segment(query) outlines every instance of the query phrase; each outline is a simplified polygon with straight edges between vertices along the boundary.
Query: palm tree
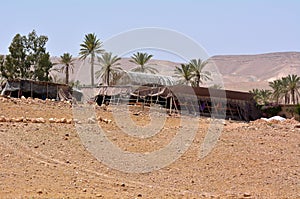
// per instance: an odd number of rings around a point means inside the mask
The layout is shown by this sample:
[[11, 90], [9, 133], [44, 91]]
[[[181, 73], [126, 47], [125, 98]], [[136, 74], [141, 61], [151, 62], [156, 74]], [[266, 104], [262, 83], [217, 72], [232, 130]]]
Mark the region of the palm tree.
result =
[[189, 64], [181, 64], [180, 67], [176, 66], [175, 67], [175, 73], [180, 79], [180, 84], [189, 85], [190, 85], [190, 82], [193, 76], [191, 69]]
[[261, 90], [257, 89], [253, 89], [252, 91], [248, 91], [254, 95], [254, 99], [258, 104], [265, 105], [269, 103], [271, 95], [272, 95], [272, 92], [270, 90], [260, 89]]
[[62, 65], [62, 67], [58, 70], [61, 72], [65, 73], [66, 77], [65, 78], [65, 84], [69, 84], [69, 76], [70, 70], [73, 74], [74, 65], [73, 63], [74, 59], [71, 57], [73, 56], [68, 53], [64, 53], [61, 57], [60, 55], [60, 59], [58, 64]]
[[261, 89], [260, 92], [260, 97], [259, 97], [261, 101], [264, 105], [268, 104], [270, 100], [270, 98], [272, 95], [272, 94], [271, 90]]
[[296, 102], [295, 98], [297, 94], [298, 95], [299, 95], [299, 91], [298, 90], [300, 87], [299, 82], [300, 84], [300, 77], [297, 77], [299, 76], [292, 74], [294, 75], [289, 75], [286, 77], [287, 85], [288, 92], [290, 92], [292, 99], [292, 103], [295, 104]]
[[94, 86], [94, 62], [95, 56], [96, 56], [103, 53], [104, 51], [102, 48], [102, 43], [97, 37], [94, 33], [86, 34], [84, 40], [82, 44], [80, 44], [81, 47], [79, 55], [80, 55], [80, 59], [84, 60], [88, 58], [90, 55], [91, 59], [90, 59], [91, 61], [91, 85]]
[[253, 94], [253, 99], [258, 103], [259, 102], [260, 94], [259, 89], [255, 88], [257, 89], [253, 89], [248, 92], [252, 94]]
[[269, 86], [273, 89], [273, 97], [276, 102], [277, 105], [279, 103], [279, 99], [281, 98], [285, 91], [284, 92], [285, 88], [283, 86], [283, 81], [281, 80], [274, 80], [273, 82], [269, 82]]
[[199, 84], [204, 82], [203, 81], [211, 80], [210, 75], [211, 77], [211, 73], [208, 71], [204, 71], [204, 69], [208, 62], [207, 61], [203, 61], [200, 59], [191, 59], [189, 63], [191, 70], [195, 79], [194, 85], [198, 87], [201, 85]]
[[123, 71], [123, 69], [119, 67], [116, 67], [116, 66], [121, 64], [117, 62], [121, 59], [121, 58], [117, 56], [113, 56], [111, 52], [106, 52], [100, 57], [98, 57], [99, 62], [101, 67], [101, 69], [94, 74], [96, 74], [96, 78], [100, 78], [101, 77], [103, 81], [104, 82], [109, 86], [112, 80], [110, 78], [111, 74], [114, 77], [119, 71]]
[[142, 53], [138, 52], [135, 55], [134, 53], [132, 57], [131, 55], [131, 59], [130, 62], [134, 63], [138, 65], [140, 65], [139, 66], [133, 69], [132, 70], [132, 71], [145, 73], [149, 72], [154, 74], [159, 72], [158, 71], [158, 70], [150, 66], [146, 63], [154, 56], [146, 53]]
[[285, 104], [289, 104], [290, 103], [290, 99], [288, 85], [288, 81], [287, 77], [282, 77], [281, 81], [282, 87], [282, 93], [284, 96], [284, 102]]

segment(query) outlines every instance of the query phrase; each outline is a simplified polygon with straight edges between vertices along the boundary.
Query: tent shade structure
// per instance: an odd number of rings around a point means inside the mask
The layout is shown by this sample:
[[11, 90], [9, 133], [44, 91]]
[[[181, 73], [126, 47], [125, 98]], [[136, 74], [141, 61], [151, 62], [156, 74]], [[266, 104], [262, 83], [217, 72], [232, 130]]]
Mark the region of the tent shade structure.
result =
[[70, 86], [69, 86], [65, 84], [59, 84], [51, 82], [36, 81], [23, 79], [15, 79], [13, 80], [7, 80], [1, 87], [1, 95], [5, 95], [13, 97], [22, 97], [20, 96], [28, 97], [44, 99], [48, 98], [49, 99], [54, 99], [59, 100], [63, 99], [65, 100], [72, 99], [72, 95], [71, 94], [72, 92]]
[[124, 71], [121, 76], [116, 82], [116, 85], [156, 85], [171, 86], [176, 84], [176, 82], [173, 77], [169, 76], [161, 75], [146, 73], [133, 72], [129, 71]]
[[100, 105], [107, 102], [113, 104], [126, 103], [130, 105], [141, 103], [146, 106], [159, 105], [169, 110], [181, 113], [181, 114], [186, 113], [193, 115], [205, 116], [209, 117], [213, 115], [220, 113], [225, 114], [227, 119], [228, 118], [245, 121], [255, 120], [261, 117], [261, 112], [257, 107], [252, 94], [244, 92], [240, 92], [225, 90], [211, 89], [200, 87], [194, 87], [177, 85], [175, 86], [100, 86], [96, 98], [98, 105]]

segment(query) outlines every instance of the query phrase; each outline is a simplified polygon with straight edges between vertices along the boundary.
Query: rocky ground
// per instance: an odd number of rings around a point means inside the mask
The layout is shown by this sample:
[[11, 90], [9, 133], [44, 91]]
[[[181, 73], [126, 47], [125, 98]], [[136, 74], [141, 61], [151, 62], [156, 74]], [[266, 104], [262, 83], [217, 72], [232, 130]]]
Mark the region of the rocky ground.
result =
[[[126, 173], [110, 167], [98, 161], [84, 146], [75, 127], [78, 125], [97, 124], [104, 130], [108, 139], [124, 151], [139, 153], [150, 153], [158, 150], [169, 144], [180, 128], [189, 133], [193, 128], [180, 123], [181, 117], [173, 115], [165, 117], [164, 113], [155, 114], [156, 119], [167, 119], [160, 131], [154, 136], [144, 139], [128, 135], [121, 130], [121, 126], [116, 122], [114, 113], [118, 111], [118, 107], [109, 106], [107, 110], [96, 107], [96, 115], [85, 119], [74, 119], [72, 107], [69, 103], [26, 99], [8, 99], [0, 97], [0, 198], [300, 198], [300, 123], [294, 120], [268, 122], [260, 120], [248, 123], [228, 121], [222, 124], [223, 130], [216, 145], [211, 152], [205, 158], [198, 158], [199, 150], [211, 122], [210, 118], [197, 118], [196, 125], [198, 129], [191, 145], [181, 157], [171, 164], [163, 168], [147, 173]], [[141, 111], [140, 107], [131, 107], [128, 117], [132, 119], [137, 126], [144, 126], [151, 122], [148, 109]]]

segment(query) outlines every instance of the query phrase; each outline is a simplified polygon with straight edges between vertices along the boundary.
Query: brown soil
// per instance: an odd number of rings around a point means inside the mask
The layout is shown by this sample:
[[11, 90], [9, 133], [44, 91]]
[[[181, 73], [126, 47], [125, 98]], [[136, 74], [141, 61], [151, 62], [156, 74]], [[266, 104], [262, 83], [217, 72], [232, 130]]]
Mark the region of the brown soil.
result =
[[[298, 122], [291, 120], [283, 122], [270, 122], [258, 121], [247, 123], [231, 121], [226, 121], [223, 131], [213, 151], [203, 159], [198, 158], [199, 148], [206, 134], [211, 119], [205, 118], [199, 118], [199, 129], [191, 146], [186, 153], [172, 164], [159, 170], [144, 174], [126, 173], [112, 169], [98, 161], [84, 147], [75, 129], [75, 124], [57, 123], [49, 123], [48, 118], [72, 118], [72, 109], [69, 104], [60, 102], [48, 102], [36, 100], [8, 99], [0, 98], [0, 114], [7, 118], [33, 118], [43, 117], [47, 123], [34, 123], [29, 119], [24, 122], [0, 122], [0, 198], [127, 198], [300, 198], [300, 131], [297, 127]], [[97, 108], [97, 115], [103, 119], [111, 119], [112, 123], [98, 122], [107, 132], [107, 137], [115, 144], [124, 150], [135, 152], [150, 152], [163, 147], [170, 142], [179, 128], [185, 128], [188, 132], [190, 127], [181, 127], [179, 123], [180, 117], [168, 116], [164, 127], [161, 132], [151, 138], [143, 139], [132, 137], [122, 132], [113, 119], [112, 112]], [[145, 125], [150, 122], [147, 109], [141, 112], [139, 107], [132, 107], [130, 117], [139, 125]], [[108, 108], [116, 110], [117, 106]], [[165, 117], [158, 114], [157, 117]]]

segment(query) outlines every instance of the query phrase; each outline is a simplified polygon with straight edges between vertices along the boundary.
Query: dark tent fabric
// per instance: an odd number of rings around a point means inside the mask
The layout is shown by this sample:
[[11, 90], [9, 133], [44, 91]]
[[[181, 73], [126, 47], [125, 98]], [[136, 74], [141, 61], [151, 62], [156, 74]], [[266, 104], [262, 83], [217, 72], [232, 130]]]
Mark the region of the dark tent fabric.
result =
[[63, 99], [67, 100], [68, 99], [72, 99], [71, 90], [71, 89], [68, 85], [49, 82], [35, 81], [31, 80], [19, 79], [15, 79], [13, 80], [8, 80], [4, 85], [2, 88], [1, 95], [13, 95], [13, 97], [21, 97], [22, 95], [28, 97], [35, 97], [43, 99]]
[[[114, 100], [126, 97], [138, 99], [144, 99], [141, 101], [147, 101], [147, 99], [152, 102], [157, 102], [158, 100], [162, 100], [166, 107], [177, 108], [181, 110], [185, 109], [197, 115], [199, 113], [205, 115], [205, 114], [210, 115], [214, 111], [225, 111], [228, 118], [235, 118], [246, 121], [253, 120], [260, 118], [261, 114], [257, 107], [252, 94], [244, 92], [238, 92], [226, 90], [211, 89], [200, 87], [195, 87], [176, 85], [178, 86], [160, 86], [156, 87], [140, 86], [100, 86], [98, 94], [102, 99]], [[117, 100], [118, 103], [121, 100]]]

